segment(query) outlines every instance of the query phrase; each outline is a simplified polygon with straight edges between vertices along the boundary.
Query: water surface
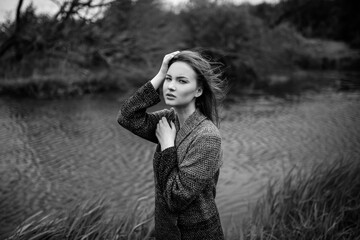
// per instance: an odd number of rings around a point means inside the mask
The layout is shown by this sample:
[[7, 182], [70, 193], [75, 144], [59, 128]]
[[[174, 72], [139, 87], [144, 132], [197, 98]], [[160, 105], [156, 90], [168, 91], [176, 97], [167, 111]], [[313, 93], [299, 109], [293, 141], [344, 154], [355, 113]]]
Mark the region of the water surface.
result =
[[[122, 100], [121, 96], [112, 95], [102, 96], [97, 95], [65, 100], [41, 100], [0, 98], [0, 236], [12, 229], [25, 218], [38, 211], [48, 212], [66, 209], [70, 204], [102, 196], [112, 203], [112, 214], [120, 215], [137, 199], [147, 196], [152, 203], [154, 190], [152, 167], [152, 158], [155, 145], [135, 136], [117, 124], [116, 115]], [[251, 99], [230, 105], [222, 112], [223, 120], [221, 130], [223, 139], [224, 161], [221, 171], [218, 187], [217, 201], [222, 220], [226, 225], [228, 221], [236, 222], [246, 214], [249, 205], [262, 195], [270, 179], [279, 178], [284, 175], [291, 169], [303, 168], [310, 169], [314, 163], [337, 161], [343, 158], [357, 159], [360, 154], [360, 93], [325, 92], [320, 94], [304, 96], [299, 101], [291, 102], [279, 99]]]

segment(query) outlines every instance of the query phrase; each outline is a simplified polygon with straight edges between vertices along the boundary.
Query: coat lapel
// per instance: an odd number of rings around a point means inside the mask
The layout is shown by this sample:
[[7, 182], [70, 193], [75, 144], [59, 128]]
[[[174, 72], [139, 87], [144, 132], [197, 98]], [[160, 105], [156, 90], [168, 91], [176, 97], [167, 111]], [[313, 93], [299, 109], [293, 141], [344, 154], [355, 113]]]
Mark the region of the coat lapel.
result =
[[178, 148], [179, 146], [183, 141], [199, 124], [207, 118], [197, 109], [196, 108], [195, 112], [186, 119], [182, 127], [179, 130], [179, 122], [177, 116], [175, 123], [178, 130], [176, 137], [175, 142], [176, 147]]

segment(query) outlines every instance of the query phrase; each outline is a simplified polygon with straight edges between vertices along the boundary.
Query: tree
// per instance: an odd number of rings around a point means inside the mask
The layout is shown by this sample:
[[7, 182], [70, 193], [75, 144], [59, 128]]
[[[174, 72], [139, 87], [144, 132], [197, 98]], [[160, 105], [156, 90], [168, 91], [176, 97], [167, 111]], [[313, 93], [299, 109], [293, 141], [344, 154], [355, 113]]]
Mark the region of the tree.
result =
[[21, 13], [21, 9], [23, 4], [23, 0], [19, 0], [17, 7], [16, 13], [15, 26], [13, 33], [12, 33], [8, 39], [6, 39], [0, 47], [0, 57], [6, 53], [10, 48], [14, 46], [17, 50], [17, 55], [19, 55], [19, 52], [17, 47], [16, 46], [18, 45], [18, 41], [21, 30], [21, 25], [22, 27], [20, 13]]
[[[82, 27], [93, 19], [102, 12], [104, 7], [109, 5], [113, 1], [107, 1], [103, 0], [99, 3], [94, 4], [94, 0], [75, 0], [60, 2], [53, 0], [51, 0], [60, 6], [58, 12], [53, 16], [36, 16], [35, 9], [31, 3], [24, 11], [21, 11], [23, 4], [23, 0], [19, 0], [17, 7], [15, 22], [6, 28], [5, 31], [9, 31], [5, 35], [9, 36], [4, 40], [0, 46], [0, 58], [13, 49], [15, 54], [9, 57], [16, 60], [21, 60], [24, 56], [34, 51], [38, 51], [42, 49], [51, 50], [59, 49], [58, 43], [71, 36], [72, 30], [76, 29], [75, 25]], [[95, 14], [89, 15], [90, 11], [94, 12], [95, 9]]]
[[331, 39], [347, 42], [353, 46], [359, 48], [360, 46], [360, 16], [358, 13], [360, 10], [360, 1], [356, 0], [282, 0], [273, 10], [278, 12], [276, 13], [271, 25], [276, 26], [284, 22], [290, 22], [303, 34], [308, 37]]

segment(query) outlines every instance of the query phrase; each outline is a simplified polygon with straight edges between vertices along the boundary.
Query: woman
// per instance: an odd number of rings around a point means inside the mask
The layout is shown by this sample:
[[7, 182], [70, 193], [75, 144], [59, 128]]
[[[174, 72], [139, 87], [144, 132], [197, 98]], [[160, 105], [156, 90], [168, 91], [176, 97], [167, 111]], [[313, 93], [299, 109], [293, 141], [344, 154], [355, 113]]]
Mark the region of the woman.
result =
[[[215, 201], [216, 189], [221, 161], [221, 138], [217, 126], [218, 121], [216, 93], [221, 90], [218, 86], [221, 81], [219, 75], [215, 73], [209, 62], [198, 53], [191, 51], [179, 51], [168, 54], [164, 58], [160, 70], [156, 76], [142, 87], [130, 98], [124, 103], [118, 115], [119, 124], [139, 136], [158, 144], [154, 156], [153, 163], [155, 183], [155, 235], [157, 240], [168, 239], [194, 240], [199, 239], [224, 239], [223, 233]], [[163, 84], [163, 93], [166, 104], [172, 108], [150, 113], [145, 112], [147, 108], [161, 102], [157, 91]]]

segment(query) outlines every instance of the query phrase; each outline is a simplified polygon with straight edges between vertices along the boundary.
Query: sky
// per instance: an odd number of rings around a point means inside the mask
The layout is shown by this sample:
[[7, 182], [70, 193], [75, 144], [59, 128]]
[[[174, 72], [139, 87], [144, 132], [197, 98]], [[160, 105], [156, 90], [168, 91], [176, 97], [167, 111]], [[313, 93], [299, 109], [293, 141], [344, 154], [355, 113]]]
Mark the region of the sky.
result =
[[[2, 22], [9, 18], [13, 20], [15, 13], [18, 1], [19, 0], [0, 0], [0, 22]], [[23, 7], [26, 6], [31, 2], [33, 2], [33, 3], [36, 8], [38, 13], [43, 13], [43, 12], [51, 14], [52, 13], [56, 12], [58, 10], [58, 6], [54, 3], [54, 0], [24, 0]], [[246, 3], [256, 4], [264, 2], [276, 2], [279, 0], [233, 0], [234, 2], [239, 3], [248, 2]], [[163, 0], [164, 2], [172, 4], [180, 4], [185, 2], [188, 0]], [[63, 0], [56, 0], [59, 2], [65, 1]]]

